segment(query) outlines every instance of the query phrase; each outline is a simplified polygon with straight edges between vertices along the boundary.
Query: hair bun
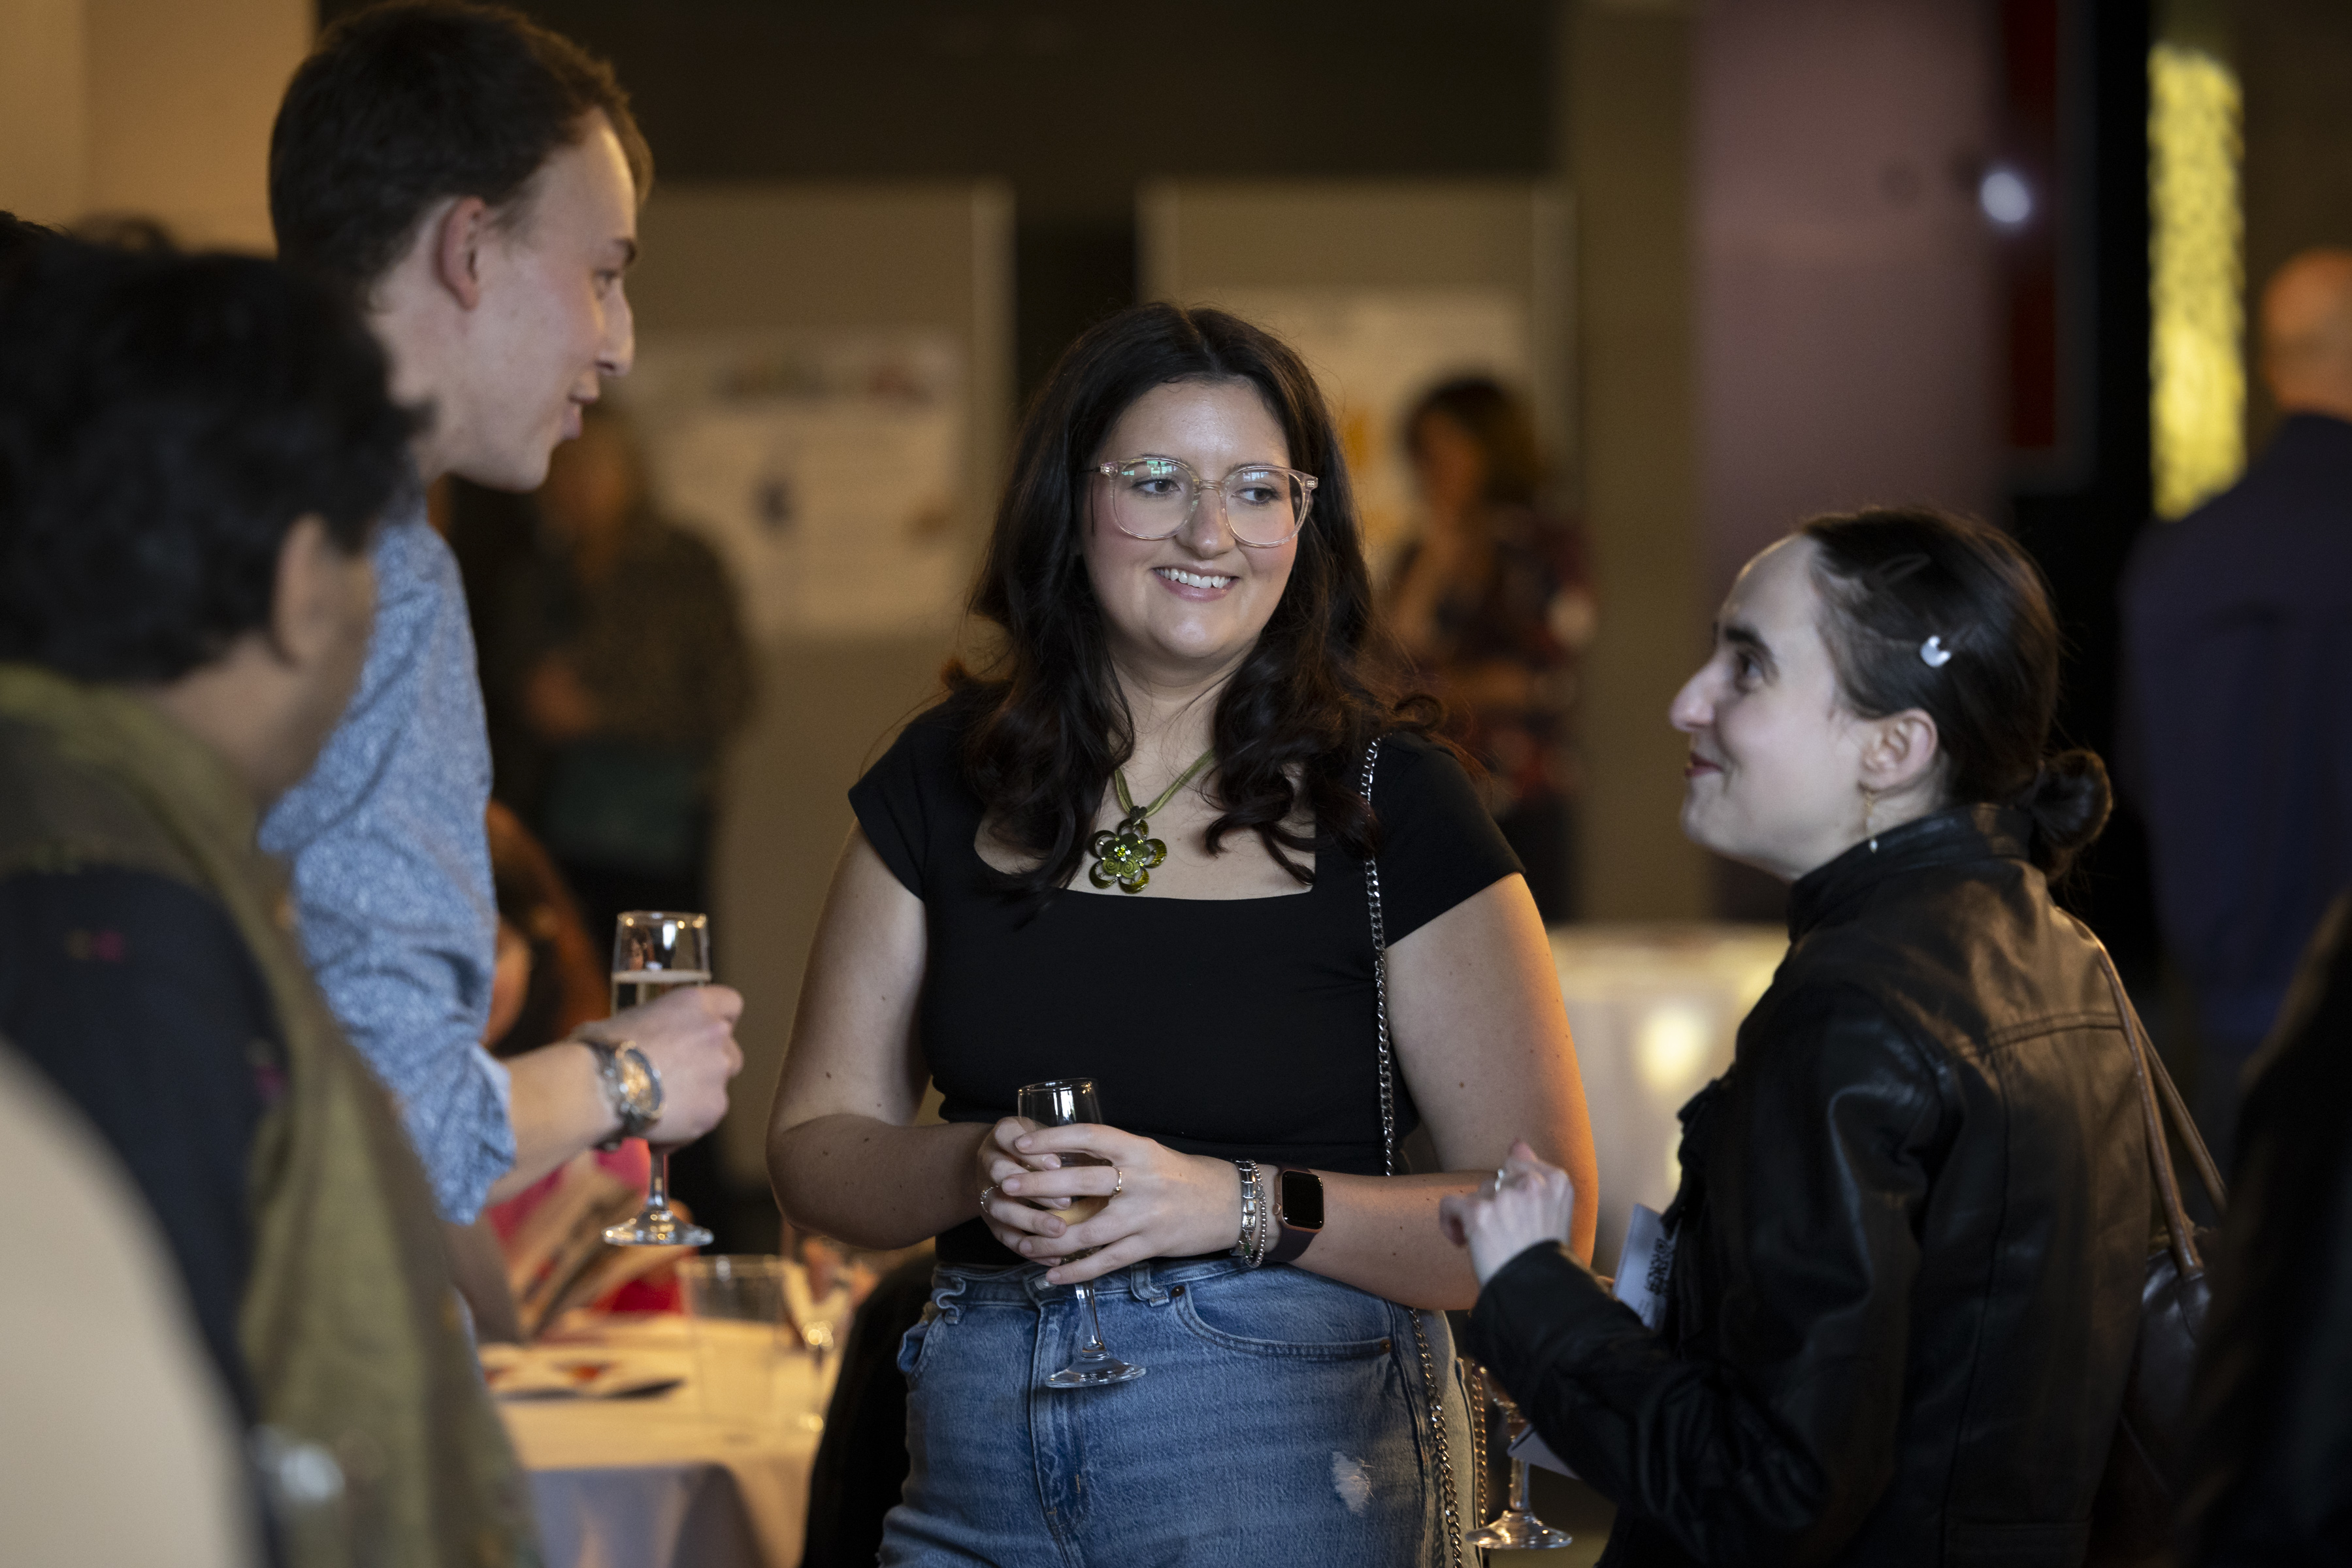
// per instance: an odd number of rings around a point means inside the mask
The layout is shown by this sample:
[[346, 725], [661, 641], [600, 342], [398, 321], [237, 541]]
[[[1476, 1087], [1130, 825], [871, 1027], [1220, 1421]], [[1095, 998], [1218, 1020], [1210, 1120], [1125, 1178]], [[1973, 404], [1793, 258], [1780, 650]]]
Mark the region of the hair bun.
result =
[[2032, 861], [2053, 878], [2063, 874], [2075, 856], [2097, 838], [2108, 820], [2113, 799], [2106, 769], [2099, 756], [2087, 750], [2075, 748], [2043, 760], [2032, 784], [2015, 803], [2033, 818]]

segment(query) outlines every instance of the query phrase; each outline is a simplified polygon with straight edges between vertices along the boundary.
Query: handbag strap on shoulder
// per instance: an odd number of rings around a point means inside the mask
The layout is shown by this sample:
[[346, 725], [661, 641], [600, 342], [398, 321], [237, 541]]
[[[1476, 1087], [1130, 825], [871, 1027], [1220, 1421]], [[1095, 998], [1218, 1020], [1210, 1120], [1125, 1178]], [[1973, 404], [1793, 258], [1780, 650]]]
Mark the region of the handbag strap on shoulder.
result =
[[[1397, 1147], [1395, 1132], [1394, 1064], [1387, 987], [1386, 940], [1377, 855], [1365, 859], [1365, 875], [1374, 968], [1380, 1108], [1382, 1133], [1383, 1176], [1397, 1174]], [[1377, 736], [1366, 746], [1359, 794], [1370, 809], [1381, 742]]]
[[2149, 1163], [2165, 1215], [2171, 1250], [2183, 1277], [2202, 1272], [2202, 1263], [2185, 1207], [2167, 1132], [2168, 1121], [2180, 1141], [2217, 1215], [2226, 1213], [2227, 1192], [2208, 1148], [2162, 1062], [2147, 1039], [2144, 1026], [2128, 998], [2110, 954], [2099, 940], [2077, 921], [2076, 925], [2094, 948], [2111, 993], [2132, 1057], [2147, 1136]]

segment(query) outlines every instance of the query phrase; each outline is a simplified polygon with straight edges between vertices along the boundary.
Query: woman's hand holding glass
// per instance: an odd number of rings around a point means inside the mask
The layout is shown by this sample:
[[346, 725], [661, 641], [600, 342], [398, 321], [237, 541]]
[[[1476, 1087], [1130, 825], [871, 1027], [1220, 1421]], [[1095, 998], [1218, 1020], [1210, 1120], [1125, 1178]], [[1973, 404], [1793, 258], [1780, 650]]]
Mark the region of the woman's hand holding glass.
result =
[[1574, 1185], [1566, 1172], [1541, 1160], [1523, 1139], [1516, 1141], [1494, 1184], [1476, 1192], [1449, 1195], [1440, 1203], [1440, 1226], [1450, 1241], [1469, 1247], [1474, 1270], [1482, 1287], [1509, 1261], [1529, 1247], [1548, 1242], [1568, 1243], [1577, 1202]]
[[[998, 1241], [1032, 1261], [1053, 1265], [1046, 1278], [1053, 1284], [1078, 1283], [1150, 1258], [1190, 1256], [1229, 1249], [1238, 1237], [1241, 1208], [1239, 1173], [1228, 1160], [1182, 1154], [1151, 1139], [1096, 1123], [1036, 1129], [1016, 1117], [997, 1121], [976, 1152], [990, 1194], [982, 1215]], [[1068, 1156], [1089, 1156], [1104, 1163], [1068, 1163]]]

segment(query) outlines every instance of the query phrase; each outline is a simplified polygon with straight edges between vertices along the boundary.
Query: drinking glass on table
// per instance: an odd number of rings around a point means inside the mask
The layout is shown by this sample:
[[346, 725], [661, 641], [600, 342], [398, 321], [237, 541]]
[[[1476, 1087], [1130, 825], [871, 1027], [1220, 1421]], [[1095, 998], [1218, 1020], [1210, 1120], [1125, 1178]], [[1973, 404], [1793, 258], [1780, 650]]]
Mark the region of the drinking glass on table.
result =
[[678, 1266], [686, 1310], [693, 1331], [697, 1384], [704, 1413], [713, 1419], [758, 1426], [766, 1426], [773, 1413], [780, 1335], [785, 1320], [785, 1262], [778, 1257], [716, 1255], [683, 1259]]
[[[711, 978], [709, 919], [702, 913], [636, 910], [617, 917], [611, 978], [613, 1013], [650, 1003], [677, 986], [708, 984]], [[705, 1246], [713, 1239], [712, 1233], [680, 1217], [670, 1206], [667, 1191], [669, 1146], [655, 1144], [646, 1204], [631, 1221], [604, 1229], [604, 1241], [617, 1246]]]
[[[1097, 1387], [1123, 1382], [1143, 1375], [1147, 1369], [1122, 1362], [1109, 1352], [1102, 1341], [1096, 1301], [1090, 1284], [1081, 1282], [1073, 1289], [1085, 1310], [1086, 1337], [1071, 1364], [1045, 1379], [1048, 1386], [1066, 1388]], [[1087, 1078], [1026, 1085], [1018, 1090], [1016, 1115], [1040, 1128], [1102, 1122], [1095, 1082]], [[1067, 1198], [1066, 1206], [1054, 1210], [1067, 1225], [1078, 1225], [1102, 1209], [1110, 1199], [1103, 1194]], [[1070, 1152], [1057, 1156], [1064, 1166], [1110, 1163], [1098, 1156]], [[1069, 1253], [1070, 1261], [1087, 1256], [1094, 1248]]]
[[845, 1349], [856, 1314], [887, 1264], [901, 1255], [852, 1247], [814, 1232], [801, 1232], [789, 1243], [785, 1289], [787, 1328], [808, 1352], [818, 1408], [803, 1418], [807, 1429], [821, 1431], [825, 1422], [822, 1411], [837, 1368], [836, 1353]]

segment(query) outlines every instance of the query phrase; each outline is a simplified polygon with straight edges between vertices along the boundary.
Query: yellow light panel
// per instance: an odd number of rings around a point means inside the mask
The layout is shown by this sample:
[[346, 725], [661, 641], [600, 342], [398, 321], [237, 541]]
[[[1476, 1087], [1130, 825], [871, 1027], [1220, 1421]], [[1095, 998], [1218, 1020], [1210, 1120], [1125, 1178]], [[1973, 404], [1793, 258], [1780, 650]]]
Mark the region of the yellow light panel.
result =
[[2230, 67], [2205, 51], [2159, 43], [2149, 54], [2152, 437], [2155, 508], [2159, 517], [2177, 519], [2235, 480], [2243, 467], [2242, 216], [2240, 184], [2242, 99], [2238, 80]]

